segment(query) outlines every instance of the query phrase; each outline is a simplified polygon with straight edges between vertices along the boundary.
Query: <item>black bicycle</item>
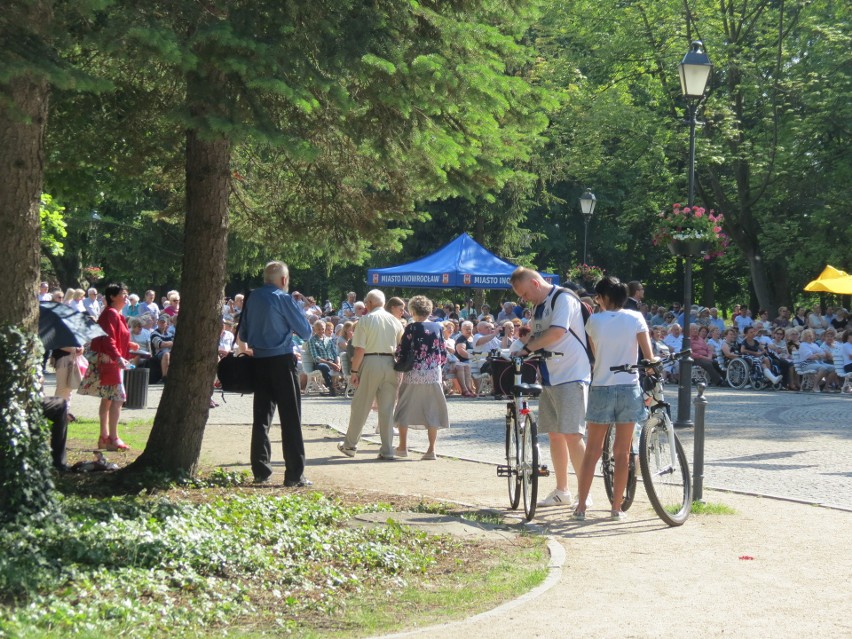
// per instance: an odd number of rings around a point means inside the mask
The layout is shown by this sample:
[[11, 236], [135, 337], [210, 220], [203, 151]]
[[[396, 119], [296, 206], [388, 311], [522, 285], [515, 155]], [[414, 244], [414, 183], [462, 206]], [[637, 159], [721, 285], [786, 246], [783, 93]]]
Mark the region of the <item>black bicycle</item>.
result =
[[[655, 362], [642, 361], [638, 364], [610, 367], [613, 372], [632, 372], [643, 368], [647, 372], [641, 381], [646, 406], [650, 409], [647, 418], [642, 422], [639, 443], [639, 463], [646, 492], [657, 515], [670, 526], [679, 526], [685, 522], [690, 513], [692, 492], [690, 473], [687, 458], [672, 424], [669, 404], [665, 402], [663, 390], [663, 369], [665, 365], [685, 358], [692, 353], [689, 349], [668, 356]], [[607, 494], [611, 498], [614, 479], [614, 464], [612, 460], [612, 442], [614, 438], [614, 426], [610, 426], [603, 455], [602, 468]], [[631, 451], [627, 489], [624, 498], [632, 503], [636, 487], [635, 456]], [[628, 506], [623, 504], [621, 509], [626, 511]]]
[[537, 500], [539, 477], [550, 475], [547, 466], [540, 464], [537, 423], [527, 398], [538, 397], [542, 391], [542, 385], [522, 382], [522, 370], [525, 363], [546, 359], [560, 354], [543, 351], [537, 351], [524, 358], [517, 356], [510, 358], [514, 371], [514, 384], [512, 390], [512, 400], [507, 403], [505, 444], [507, 464], [497, 466], [497, 476], [507, 478], [510, 509], [517, 509], [523, 496], [525, 517], [528, 522], [534, 517]]
[[[615, 427], [612, 423], [608, 428], [601, 457], [601, 469], [608, 500], [613, 504], [614, 486], [614, 470], [615, 464], [613, 451], [615, 436]], [[632, 446], [628, 464], [628, 480], [622, 500], [621, 510], [625, 512], [629, 509], [634, 500], [637, 485], [636, 462], [636, 455]]]

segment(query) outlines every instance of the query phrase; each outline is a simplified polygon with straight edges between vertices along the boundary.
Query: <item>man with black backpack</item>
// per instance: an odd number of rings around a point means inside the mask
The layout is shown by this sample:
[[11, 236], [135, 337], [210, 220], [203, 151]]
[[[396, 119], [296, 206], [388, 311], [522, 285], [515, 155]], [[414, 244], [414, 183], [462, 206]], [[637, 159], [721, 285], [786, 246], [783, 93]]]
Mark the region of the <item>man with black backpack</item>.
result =
[[522, 356], [537, 350], [545, 350], [563, 354], [540, 362], [540, 371], [543, 388], [539, 404], [539, 432], [548, 433], [557, 487], [538, 505], [543, 506], [571, 506], [572, 500], [568, 484], [568, 463], [569, 457], [575, 473], [579, 477], [585, 451], [585, 414], [591, 374], [590, 354], [584, 325], [590, 311], [572, 291], [548, 284], [538, 272], [521, 266], [512, 273], [509, 281], [515, 293], [524, 300], [535, 305], [531, 326], [534, 334], [521, 353]]

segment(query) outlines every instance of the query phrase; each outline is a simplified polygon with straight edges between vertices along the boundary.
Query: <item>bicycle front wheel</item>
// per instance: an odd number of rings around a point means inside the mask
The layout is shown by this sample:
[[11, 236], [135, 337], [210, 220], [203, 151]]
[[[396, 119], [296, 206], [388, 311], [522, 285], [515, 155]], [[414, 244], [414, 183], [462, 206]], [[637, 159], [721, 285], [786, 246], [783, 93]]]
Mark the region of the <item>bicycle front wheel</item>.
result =
[[[605, 488], [610, 504], [613, 504], [614, 471], [615, 465], [613, 452], [615, 437], [615, 425], [611, 424], [608, 428], [601, 457], [601, 469], [604, 481]], [[629, 456], [628, 475], [628, 480], [622, 500], [621, 510], [626, 512], [630, 507], [634, 500], [637, 483], [635, 454], [631, 451]]]
[[[691, 507], [691, 483], [687, 459], [680, 442], [667, 415], [651, 417], [643, 428], [640, 439], [640, 465], [645, 488], [654, 510], [661, 519], [670, 526], [681, 526], [688, 518]], [[674, 435], [675, 452], [671, 450], [669, 431]]]
[[524, 510], [527, 522], [533, 519], [535, 513], [538, 487], [539, 469], [539, 453], [537, 437], [537, 425], [528, 413], [525, 418], [522, 436], [521, 457], [519, 471], [523, 488]]
[[507, 465], [508, 471], [507, 476], [509, 501], [511, 510], [517, 509], [520, 503], [521, 487], [521, 477], [519, 469], [519, 428], [515, 404], [510, 402], [507, 409], [506, 424], [506, 436], [505, 440]]

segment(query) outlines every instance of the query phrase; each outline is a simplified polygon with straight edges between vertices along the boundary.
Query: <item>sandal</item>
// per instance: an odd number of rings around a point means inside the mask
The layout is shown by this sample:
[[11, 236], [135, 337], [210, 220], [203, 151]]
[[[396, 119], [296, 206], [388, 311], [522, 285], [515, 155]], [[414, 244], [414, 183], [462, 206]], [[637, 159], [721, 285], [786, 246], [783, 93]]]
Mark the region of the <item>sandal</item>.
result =
[[109, 438], [107, 437], [99, 437], [97, 447], [97, 449], [107, 449], [109, 445]]
[[120, 437], [114, 438], [109, 438], [109, 442], [106, 447], [108, 451], [126, 451], [131, 447], [122, 441]]

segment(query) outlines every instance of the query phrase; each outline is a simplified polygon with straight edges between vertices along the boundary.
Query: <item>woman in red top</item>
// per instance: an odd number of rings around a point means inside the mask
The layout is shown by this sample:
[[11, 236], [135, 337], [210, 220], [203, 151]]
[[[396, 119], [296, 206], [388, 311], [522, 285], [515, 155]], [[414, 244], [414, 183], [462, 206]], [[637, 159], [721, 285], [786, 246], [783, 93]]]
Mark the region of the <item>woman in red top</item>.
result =
[[130, 334], [125, 317], [121, 314], [127, 295], [127, 290], [123, 285], [111, 284], [104, 291], [105, 308], [96, 321], [106, 334], [91, 341], [91, 350], [98, 354], [96, 364], [90, 368], [86, 377], [83, 381], [79, 392], [83, 394], [101, 396], [101, 401], [99, 409], [100, 425], [100, 435], [97, 447], [115, 451], [130, 448], [118, 436], [117, 425], [126, 395], [122, 379], [122, 371], [128, 367], [131, 347], [137, 350], [138, 346], [130, 342]]
[[701, 367], [707, 374], [713, 384], [719, 386], [723, 386], [723, 380], [719, 372], [715, 369], [714, 362], [714, 353], [701, 334], [701, 329], [707, 327], [702, 327], [696, 324], [690, 324], [690, 343], [694, 365]]

